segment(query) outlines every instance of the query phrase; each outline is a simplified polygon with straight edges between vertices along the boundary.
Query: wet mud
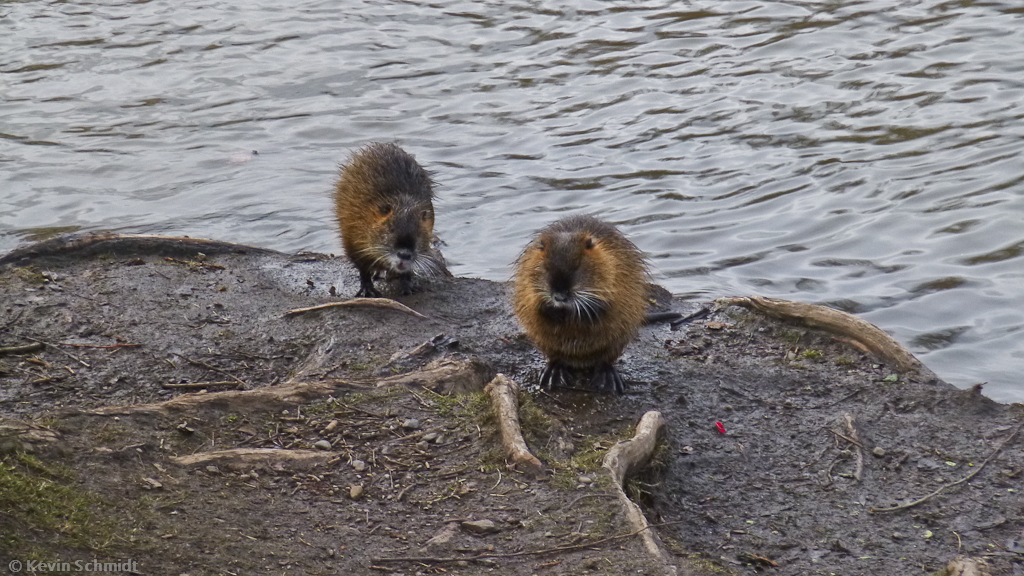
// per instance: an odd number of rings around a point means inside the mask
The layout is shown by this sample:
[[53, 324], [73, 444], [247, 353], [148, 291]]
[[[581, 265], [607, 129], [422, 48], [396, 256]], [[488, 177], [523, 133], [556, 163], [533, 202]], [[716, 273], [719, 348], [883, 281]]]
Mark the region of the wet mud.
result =
[[[958, 554], [983, 559], [992, 575], [1024, 572], [1024, 443], [1022, 406], [997, 404], [973, 390], [957, 390], [924, 368], [901, 373], [847, 339], [777, 320], [738, 306], [726, 306], [675, 329], [664, 323], [645, 326], [617, 365], [629, 386], [623, 398], [574, 389], [550, 394], [535, 389], [544, 360], [525, 338], [511, 313], [508, 284], [453, 278], [397, 300], [426, 318], [379, 306], [336, 307], [289, 315], [291, 310], [352, 298], [359, 288], [358, 274], [346, 260], [318, 254], [289, 255], [257, 248], [191, 239], [90, 237], [42, 244], [0, 258], [0, 483], [45, 500], [55, 484], [64, 490], [49, 515], [0, 497], [5, 533], [0, 541], [0, 559], [135, 559], [141, 574], [486, 574], [659, 574], [614, 508], [598, 473], [601, 456], [651, 409], [663, 413], [669, 430], [653, 464], [627, 485], [682, 574], [877, 575], [933, 574]], [[472, 361], [482, 378], [501, 372], [524, 386], [522, 416], [527, 443], [549, 470], [539, 478], [506, 467], [483, 393], [455, 393], [417, 374], [440, 361]], [[299, 383], [328, 386], [318, 398], [260, 404], [206, 403], [186, 410], [101, 412], [104, 408], [165, 402], [185, 395], [260, 389]], [[218, 450], [277, 448], [291, 455], [253, 460], [215, 457]], [[662, 292], [654, 308], [689, 313], [714, 304], [675, 300]], [[403, 385], [379, 386], [381, 380], [405, 374]], [[191, 463], [182, 457], [214, 455]]]

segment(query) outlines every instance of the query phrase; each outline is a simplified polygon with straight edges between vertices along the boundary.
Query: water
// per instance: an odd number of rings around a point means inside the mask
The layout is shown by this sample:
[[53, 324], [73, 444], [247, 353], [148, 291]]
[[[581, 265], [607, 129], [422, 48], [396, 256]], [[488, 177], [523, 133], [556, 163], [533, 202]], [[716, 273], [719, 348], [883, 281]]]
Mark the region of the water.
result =
[[337, 167], [352, 150], [372, 140], [397, 140], [437, 175], [437, 225], [455, 274], [506, 280], [512, 262], [532, 232], [565, 213], [591, 212], [614, 222], [651, 256], [656, 279], [675, 293], [698, 299], [752, 293], [827, 304], [858, 314], [893, 334], [942, 376], [960, 387], [987, 380], [986, 393], [1002, 401], [1024, 401], [1024, 274], [1021, 267], [1024, 250], [1024, 8], [1012, 2], [934, 1], [591, 1], [284, 2], [268, 0], [238, 4], [221, 0], [58, 2], [0, 0], [0, 253], [55, 231], [93, 229], [202, 236], [292, 251], [341, 252], [329, 195]]

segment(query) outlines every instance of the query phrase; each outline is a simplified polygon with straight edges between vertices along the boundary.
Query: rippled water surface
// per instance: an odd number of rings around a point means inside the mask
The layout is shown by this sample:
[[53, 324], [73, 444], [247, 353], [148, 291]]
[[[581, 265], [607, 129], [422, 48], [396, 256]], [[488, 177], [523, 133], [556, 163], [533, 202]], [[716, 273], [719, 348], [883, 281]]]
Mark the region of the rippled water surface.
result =
[[372, 140], [397, 140], [435, 173], [440, 186], [437, 225], [455, 274], [503, 280], [531, 232], [565, 213], [594, 213], [614, 222], [651, 256], [656, 279], [674, 292], [702, 299], [748, 292], [831, 305], [859, 314], [895, 335], [939, 374], [962, 387], [987, 380], [986, 392], [1002, 401], [1024, 401], [1024, 224], [1024, 11], [1019, 2], [928, 1], [704, 1], [502, 2], [258, 1], [238, 3], [221, 0], [62, 2], [0, 0], [0, 253], [57, 230], [96, 229], [203, 236], [293, 251], [341, 252], [329, 196], [337, 167], [352, 150]]

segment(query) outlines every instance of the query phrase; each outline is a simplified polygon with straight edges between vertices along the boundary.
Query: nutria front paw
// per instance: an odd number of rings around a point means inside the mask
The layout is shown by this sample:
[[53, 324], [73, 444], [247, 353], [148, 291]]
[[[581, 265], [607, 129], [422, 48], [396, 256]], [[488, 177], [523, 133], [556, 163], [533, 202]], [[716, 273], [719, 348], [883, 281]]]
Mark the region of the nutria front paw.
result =
[[622, 396], [625, 392], [625, 382], [617, 370], [610, 364], [604, 364], [595, 369], [594, 377], [591, 382], [591, 387], [603, 393], [614, 393]]
[[376, 289], [372, 281], [373, 280], [361, 282], [361, 287], [354, 297], [378, 298], [382, 297], [382, 293]]
[[540, 383], [542, 389], [551, 390], [558, 388], [564, 388], [568, 386], [569, 378], [569, 369], [564, 365], [559, 362], [552, 361], [547, 364], [541, 376]]

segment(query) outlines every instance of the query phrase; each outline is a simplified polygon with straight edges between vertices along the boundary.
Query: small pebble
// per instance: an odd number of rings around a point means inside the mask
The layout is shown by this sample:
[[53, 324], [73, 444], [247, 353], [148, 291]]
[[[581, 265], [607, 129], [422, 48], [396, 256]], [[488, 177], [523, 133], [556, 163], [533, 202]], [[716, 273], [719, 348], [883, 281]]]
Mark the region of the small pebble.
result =
[[364, 490], [362, 485], [354, 485], [350, 487], [350, 498], [354, 500], [361, 498], [363, 494], [363, 490]]
[[325, 432], [330, 432], [334, 430], [338, 425], [339, 424], [338, 420], [331, 420], [327, 425], [325, 428]]
[[462, 528], [470, 532], [481, 534], [494, 533], [500, 531], [493, 521], [484, 519], [485, 520], [465, 521], [461, 523]]
[[353, 460], [351, 464], [354, 469], [358, 472], [363, 472], [367, 467], [365, 462], [361, 460]]
[[408, 429], [414, 430], [419, 429], [421, 425], [419, 419], [408, 419], [403, 422], [402, 427]]
[[422, 440], [427, 442], [431, 442], [435, 440], [439, 435], [438, 433], [432, 432], [423, 435]]
[[314, 445], [315, 448], [322, 450], [330, 450], [332, 446], [328, 440], [318, 440]]
[[578, 477], [578, 482], [582, 484], [589, 484], [593, 482], [593, 480], [590, 476], [582, 475]]
[[872, 452], [876, 457], [883, 457], [886, 455], [886, 451], [883, 448], [879, 447], [875, 447]]
[[439, 434], [435, 440], [434, 439], [435, 444], [443, 444], [445, 439], [444, 436]]

